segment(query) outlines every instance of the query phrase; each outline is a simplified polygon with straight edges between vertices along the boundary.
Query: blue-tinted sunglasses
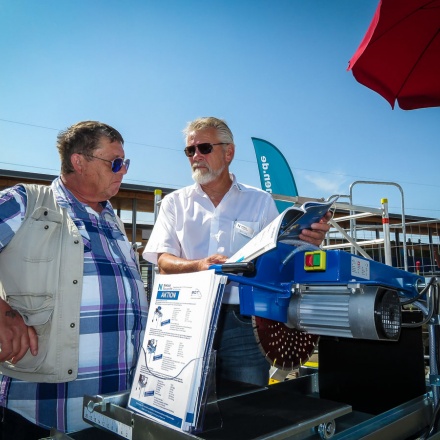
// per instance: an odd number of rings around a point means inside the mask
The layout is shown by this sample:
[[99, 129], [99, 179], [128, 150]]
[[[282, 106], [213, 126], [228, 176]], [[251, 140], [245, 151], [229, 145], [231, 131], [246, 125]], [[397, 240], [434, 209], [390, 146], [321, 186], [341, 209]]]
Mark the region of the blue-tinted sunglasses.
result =
[[90, 157], [111, 163], [111, 169], [113, 173], [117, 173], [121, 170], [122, 166], [125, 166], [126, 170], [127, 171], [128, 171], [130, 163], [130, 159], [117, 158], [112, 161], [100, 158], [92, 155], [88, 155], [88, 157]]

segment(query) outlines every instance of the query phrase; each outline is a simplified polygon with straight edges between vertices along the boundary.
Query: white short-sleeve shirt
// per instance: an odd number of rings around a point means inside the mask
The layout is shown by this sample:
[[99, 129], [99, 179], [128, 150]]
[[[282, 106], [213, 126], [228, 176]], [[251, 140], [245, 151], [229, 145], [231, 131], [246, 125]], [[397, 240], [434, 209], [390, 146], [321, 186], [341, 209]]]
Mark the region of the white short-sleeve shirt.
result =
[[[167, 253], [186, 259], [200, 259], [216, 253], [231, 256], [275, 218], [279, 215], [274, 201], [270, 194], [262, 190], [236, 182], [235, 176], [231, 174], [233, 184], [216, 208], [207, 195], [197, 183], [172, 192], [163, 198], [158, 217], [143, 255], [146, 260], [156, 264], [158, 254]], [[230, 301], [225, 298], [226, 302], [238, 302], [237, 298]]]

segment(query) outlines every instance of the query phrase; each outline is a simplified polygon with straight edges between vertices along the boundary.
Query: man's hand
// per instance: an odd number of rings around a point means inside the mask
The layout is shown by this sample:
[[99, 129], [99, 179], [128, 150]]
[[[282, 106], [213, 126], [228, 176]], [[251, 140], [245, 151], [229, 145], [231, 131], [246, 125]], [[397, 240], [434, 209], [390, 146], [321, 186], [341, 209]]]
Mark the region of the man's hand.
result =
[[0, 299], [0, 362], [8, 361], [12, 363], [15, 363], [22, 359], [28, 350], [29, 349], [34, 356], [38, 353], [38, 337], [33, 327], [29, 327], [24, 323], [23, 319], [19, 313], [11, 308], [4, 300]]
[[214, 264], [221, 264], [225, 263], [228, 258], [224, 255], [219, 254], [215, 254], [201, 260], [199, 260], [199, 265], [198, 263], [199, 269], [197, 270], [205, 270], [209, 269], [210, 266]]
[[161, 274], [165, 274], [186, 273], [207, 270], [212, 264], [223, 264], [229, 258], [224, 255], [220, 254], [214, 254], [203, 259], [193, 260], [189, 260], [174, 256], [173, 254], [163, 253], [158, 256], [158, 266]]
[[329, 230], [331, 226], [327, 223], [332, 217], [332, 212], [327, 212], [325, 216], [321, 219], [319, 223], [313, 223], [309, 229], [303, 229], [298, 237], [302, 240], [317, 246], [320, 246], [324, 239], [326, 234]]

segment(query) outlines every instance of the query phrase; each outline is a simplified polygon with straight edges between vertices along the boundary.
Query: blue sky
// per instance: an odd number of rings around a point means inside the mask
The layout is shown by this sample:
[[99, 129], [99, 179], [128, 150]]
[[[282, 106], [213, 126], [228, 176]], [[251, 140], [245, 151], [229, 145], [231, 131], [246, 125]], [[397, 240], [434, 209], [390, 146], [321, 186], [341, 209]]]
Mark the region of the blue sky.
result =
[[[251, 137], [262, 138], [274, 144], [283, 152], [293, 172], [300, 196], [327, 197], [334, 193], [348, 194], [351, 183], [359, 180], [397, 182], [404, 190], [405, 214], [440, 218], [439, 189], [439, 108], [404, 111], [397, 107], [393, 111], [383, 98], [357, 82], [345, 68], [367, 30], [379, 0], [227, 0], [221, 1], [199, 0], [0, 0], [0, 49], [2, 56], [0, 75], [0, 168], [54, 174], [59, 172], [59, 162], [55, 146], [56, 132], [78, 121], [89, 119], [100, 120], [116, 127], [125, 138], [126, 156], [133, 161], [124, 182], [152, 186], [178, 188], [192, 183], [188, 162], [183, 152], [184, 142], [181, 132], [187, 122], [199, 116], [216, 116], [226, 119], [235, 136], [236, 155], [231, 169], [241, 181], [260, 187], [257, 165]], [[400, 192], [395, 187], [380, 185], [355, 185], [352, 198], [355, 204], [380, 207], [380, 198], [388, 197], [390, 212], [399, 213], [401, 206]]]

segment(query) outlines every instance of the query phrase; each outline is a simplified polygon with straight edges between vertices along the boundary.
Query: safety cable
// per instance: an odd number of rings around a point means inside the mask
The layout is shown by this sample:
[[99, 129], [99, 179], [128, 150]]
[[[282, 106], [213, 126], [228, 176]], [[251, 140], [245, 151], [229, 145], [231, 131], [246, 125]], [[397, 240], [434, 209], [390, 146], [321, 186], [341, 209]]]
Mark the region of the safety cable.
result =
[[426, 324], [430, 321], [434, 313], [435, 308], [435, 299], [436, 295], [432, 292], [431, 293], [431, 288], [436, 291], [436, 286], [431, 286], [430, 290], [427, 293], [427, 307], [424, 307], [419, 301], [413, 302], [413, 305], [417, 307], [426, 316], [422, 321], [414, 323], [402, 323], [402, 327], [409, 328], [416, 328]]
[[431, 277], [430, 281], [427, 284], [417, 296], [412, 298], [405, 301], [401, 301], [400, 304], [403, 305], [407, 305], [412, 303], [420, 299], [426, 292], [430, 286], [437, 282], [437, 277], [433, 276], [435, 277]]

